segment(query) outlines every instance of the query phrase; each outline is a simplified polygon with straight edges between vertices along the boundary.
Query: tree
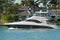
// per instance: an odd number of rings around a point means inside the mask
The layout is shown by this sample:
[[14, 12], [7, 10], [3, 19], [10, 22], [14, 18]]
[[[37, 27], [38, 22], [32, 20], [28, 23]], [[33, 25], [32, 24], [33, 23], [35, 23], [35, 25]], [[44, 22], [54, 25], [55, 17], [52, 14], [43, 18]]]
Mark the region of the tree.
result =
[[57, 9], [57, 3], [58, 5], [57, 1], [59, 0], [51, 0], [51, 2], [49, 3], [53, 4], [52, 9]]
[[17, 2], [16, 4], [15, 4], [11, 6], [7, 9], [11, 14], [16, 14], [20, 6]]
[[[0, 0], [0, 14], [2, 14], [4, 10], [6, 10], [7, 8], [13, 4], [14, 0]], [[1, 16], [1, 15], [0, 16]]]
[[22, 5], [31, 6], [33, 3], [34, 5], [34, 0], [22, 0], [22, 4], [21, 2]]
[[[4, 23], [6, 21], [6, 22], [13, 22], [13, 21], [17, 21], [19, 16], [17, 16], [17, 12], [20, 6], [19, 4], [16, 3], [16, 4], [14, 4], [7, 8], [6, 10], [5, 9], [1, 18], [1, 21]], [[5, 17], [5, 19], [3, 19]], [[4, 21], [4, 20], [6, 20]]]
[[9, 14], [9, 12], [5, 11], [4, 11], [1, 17], [1, 22], [4, 23], [9, 22], [8, 18]]
[[51, 0], [51, 2], [49, 3], [56, 5], [57, 5], [57, 0]]
[[7, 9], [12, 5], [13, 5], [14, 0], [0, 0], [0, 20], [2, 23], [9, 22], [8, 18], [9, 14], [9, 11]]

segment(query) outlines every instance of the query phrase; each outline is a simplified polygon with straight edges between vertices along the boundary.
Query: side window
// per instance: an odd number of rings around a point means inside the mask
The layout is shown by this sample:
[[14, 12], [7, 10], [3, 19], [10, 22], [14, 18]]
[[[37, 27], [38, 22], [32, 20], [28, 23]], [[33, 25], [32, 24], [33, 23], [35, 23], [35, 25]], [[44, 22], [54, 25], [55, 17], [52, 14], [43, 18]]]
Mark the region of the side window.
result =
[[42, 23], [40, 21], [36, 20], [34, 21], [37, 23]]
[[38, 23], [42, 23], [40, 21], [36, 20], [26, 20], [28, 21]]

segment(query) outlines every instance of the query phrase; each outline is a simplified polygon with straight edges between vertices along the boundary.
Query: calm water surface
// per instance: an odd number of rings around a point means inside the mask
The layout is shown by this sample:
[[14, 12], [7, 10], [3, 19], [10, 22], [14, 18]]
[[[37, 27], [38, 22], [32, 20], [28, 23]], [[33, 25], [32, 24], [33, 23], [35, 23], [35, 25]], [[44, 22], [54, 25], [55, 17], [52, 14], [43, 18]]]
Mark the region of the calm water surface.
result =
[[59, 27], [55, 29], [43, 29], [37, 30], [33, 30], [23, 29], [25, 30], [17, 29], [10, 30], [6, 27], [2, 27], [1, 29], [0, 27], [0, 40], [60, 40], [60, 27]]

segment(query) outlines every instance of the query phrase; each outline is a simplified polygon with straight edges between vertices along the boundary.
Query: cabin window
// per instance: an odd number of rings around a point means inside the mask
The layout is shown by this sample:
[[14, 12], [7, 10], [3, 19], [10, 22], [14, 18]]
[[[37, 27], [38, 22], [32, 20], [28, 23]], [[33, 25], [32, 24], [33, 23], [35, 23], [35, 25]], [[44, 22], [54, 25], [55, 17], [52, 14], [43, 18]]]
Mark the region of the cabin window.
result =
[[46, 14], [42, 13], [41, 12], [41, 16], [48, 16]]
[[26, 20], [31, 22], [42, 23], [40, 21], [36, 20]]
[[38, 13], [36, 13], [36, 16], [40, 16], [40, 14]]
[[36, 16], [44, 16], [42, 17], [49, 16], [45, 13], [36, 13]]

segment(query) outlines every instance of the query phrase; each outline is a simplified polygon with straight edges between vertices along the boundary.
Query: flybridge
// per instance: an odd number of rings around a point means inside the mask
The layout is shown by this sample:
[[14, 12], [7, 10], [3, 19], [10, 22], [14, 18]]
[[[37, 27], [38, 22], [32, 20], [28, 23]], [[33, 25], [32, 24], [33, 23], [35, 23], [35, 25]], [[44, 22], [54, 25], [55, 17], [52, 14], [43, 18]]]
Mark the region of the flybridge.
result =
[[51, 18], [51, 13], [49, 13], [47, 9], [46, 11], [41, 10], [40, 11], [36, 11], [34, 15], [34, 16], [45, 17], [49, 19]]

